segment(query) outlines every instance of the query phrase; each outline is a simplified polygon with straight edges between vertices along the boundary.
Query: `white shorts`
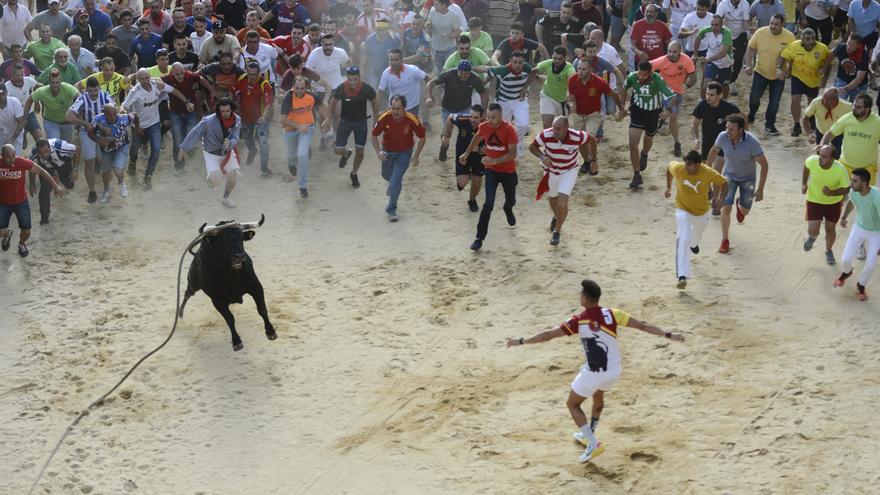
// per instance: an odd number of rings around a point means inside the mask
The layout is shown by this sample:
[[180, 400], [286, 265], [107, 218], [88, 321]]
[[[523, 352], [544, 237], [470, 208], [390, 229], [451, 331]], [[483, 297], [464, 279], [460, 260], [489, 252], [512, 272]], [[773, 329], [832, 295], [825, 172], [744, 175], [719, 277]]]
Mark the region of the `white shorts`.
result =
[[563, 103], [558, 102], [549, 97], [542, 92], [541, 91], [540, 96], [539, 110], [541, 115], [552, 115], [556, 116], [560, 115], [564, 115], [563, 108]]
[[591, 372], [587, 366], [582, 366], [581, 370], [574, 380], [571, 385], [571, 390], [579, 396], [589, 398], [598, 390], [605, 391], [610, 390], [620, 377], [620, 371]]
[[572, 191], [577, 179], [579, 172], [579, 167], [575, 167], [558, 175], [551, 173], [549, 174], [548, 181], [549, 190], [548, 195], [552, 198], [556, 197], [560, 194], [571, 196]]
[[517, 128], [529, 128], [529, 106], [527, 100], [514, 100], [512, 101], [504, 101], [498, 102], [502, 109], [502, 115], [504, 119], [512, 123]]
[[229, 159], [225, 165], [226, 174], [222, 173], [220, 165], [226, 157], [212, 154], [203, 151], [207, 177], [208, 182], [211, 187], [216, 187], [222, 184], [224, 179], [240, 173], [240, 168], [236, 153], [229, 153]]

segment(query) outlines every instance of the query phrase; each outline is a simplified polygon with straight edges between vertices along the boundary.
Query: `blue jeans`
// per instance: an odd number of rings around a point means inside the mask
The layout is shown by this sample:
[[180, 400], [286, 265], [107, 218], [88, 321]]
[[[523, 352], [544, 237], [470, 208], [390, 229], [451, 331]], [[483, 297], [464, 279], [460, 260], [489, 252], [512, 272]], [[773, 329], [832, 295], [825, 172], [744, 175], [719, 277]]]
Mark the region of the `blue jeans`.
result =
[[386, 193], [389, 197], [389, 201], [385, 211], [389, 214], [396, 214], [398, 201], [402, 188], [402, 184], [403, 178], [409, 166], [413, 150], [411, 149], [401, 152], [396, 152], [386, 151], [387, 160], [382, 161], [381, 170], [382, 177], [388, 182], [388, 187]]
[[737, 190], [739, 190], [739, 194], [740, 206], [745, 210], [751, 209], [755, 191], [755, 179], [753, 178], [744, 180], [738, 179], [728, 175], [724, 175], [728, 183], [728, 192], [724, 202], [725, 205], [731, 206], [735, 204]]
[[248, 152], [247, 162], [250, 162], [254, 153], [259, 152], [261, 172], [269, 172], [269, 157], [268, 128], [268, 122], [264, 121], [264, 124], [242, 122], [240, 135], [247, 148]]
[[753, 121], [760, 105], [760, 101], [763, 96], [765, 90], [769, 87], [770, 96], [765, 115], [765, 128], [775, 127], [777, 113], [785, 84], [785, 80], [770, 80], [755, 71], [753, 77], [749, 100], [749, 113], [748, 117], [749, 121]]
[[306, 131], [285, 131], [285, 137], [288, 153], [287, 160], [289, 168], [292, 174], [295, 166], [298, 170], [298, 187], [302, 189], [307, 188], [307, 184], [309, 168], [309, 155], [310, 147], [314, 130], [314, 126], [310, 126]]
[[518, 178], [516, 172], [508, 173], [501, 173], [490, 169], [486, 169], [484, 179], [485, 202], [481, 211], [477, 228], [477, 239], [484, 240], [487, 235], [489, 222], [494, 205], [498, 184], [502, 186], [505, 195], [504, 210], [511, 210], [516, 202], [516, 187], [518, 182]]
[[159, 155], [161, 143], [161, 122], [158, 122], [148, 127], [142, 128], [143, 135], [135, 130], [132, 133], [132, 141], [129, 155], [130, 163], [137, 164], [138, 154], [141, 146], [145, 146], [149, 141], [150, 151], [145, 176], [151, 176], [154, 172], [159, 159]]
[[447, 59], [451, 54], [458, 49], [454, 46], [446, 50], [434, 50], [433, 55], [433, 60], [436, 70], [437, 68], [438, 75], [443, 72], [443, 68]]
[[171, 129], [173, 138], [173, 154], [174, 164], [176, 168], [180, 168], [185, 165], [185, 161], [178, 160], [179, 150], [179, 145], [198, 122], [198, 118], [196, 112], [186, 113], [170, 112]]
[[47, 139], [58, 138], [71, 143], [73, 142], [73, 124], [64, 123], [60, 124], [49, 120], [44, 120], [44, 128]]
[[838, 78], [836, 78], [835, 82], [834, 87], [838, 88], [839, 98], [850, 102], [850, 103], [854, 102], [856, 96], [863, 93], [867, 93], [867, 82], [853, 90], [847, 91], [842, 88], [849, 83]]

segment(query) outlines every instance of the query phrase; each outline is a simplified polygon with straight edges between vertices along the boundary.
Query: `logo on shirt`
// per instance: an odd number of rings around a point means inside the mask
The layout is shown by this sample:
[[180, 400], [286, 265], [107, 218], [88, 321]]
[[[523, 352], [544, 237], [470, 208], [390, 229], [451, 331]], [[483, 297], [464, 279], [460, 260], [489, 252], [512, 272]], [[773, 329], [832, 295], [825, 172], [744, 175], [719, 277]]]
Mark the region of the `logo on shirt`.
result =
[[486, 141], [486, 149], [494, 151], [502, 152], [507, 150], [507, 146], [499, 139], [495, 132], [493, 132]]
[[700, 185], [702, 181], [698, 180], [695, 184], [693, 183], [688, 179], [683, 179], [682, 184], [687, 186], [694, 190], [695, 193], [699, 193], [699, 185]]

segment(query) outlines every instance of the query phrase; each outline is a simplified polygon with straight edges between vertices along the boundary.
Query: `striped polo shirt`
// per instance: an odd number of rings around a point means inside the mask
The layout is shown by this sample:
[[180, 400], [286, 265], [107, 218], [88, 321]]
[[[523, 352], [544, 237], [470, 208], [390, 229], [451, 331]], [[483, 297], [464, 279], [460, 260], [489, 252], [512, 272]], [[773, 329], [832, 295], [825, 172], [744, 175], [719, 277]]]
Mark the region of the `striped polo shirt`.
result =
[[550, 167], [545, 169], [549, 172], [557, 175], [574, 168], [578, 166], [577, 156], [580, 146], [589, 141], [589, 135], [586, 131], [582, 131], [569, 128], [568, 133], [564, 140], [558, 140], [552, 127], [544, 130], [535, 137], [533, 144], [543, 148], [545, 154], [551, 159], [551, 163]]
[[98, 97], [93, 101], [89, 96], [87, 90], [84, 90], [74, 102], [70, 110], [76, 113], [87, 122], [92, 122], [97, 115], [102, 113], [104, 105], [114, 102], [112, 97], [104, 90], [99, 90]]
[[489, 68], [490, 75], [496, 78], [497, 87], [496, 94], [496, 98], [497, 102], [518, 100], [521, 92], [526, 85], [529, 79], [529, 74], [533, 68], [527, 63], [523, 65], [523, 70], [517, 73], [512, 71], [510, 64], [503, 66]]
[[626, 89], [632, 89], [631, 104], [640, 109], [648, 111], [661, 110], [665, 100], [674, 96], [676, 96], [658, 73], [653, 72], [647, 83], [643, 84], [638, 80], [638, 72], [632, 72], [626, 78], [624, 85]]

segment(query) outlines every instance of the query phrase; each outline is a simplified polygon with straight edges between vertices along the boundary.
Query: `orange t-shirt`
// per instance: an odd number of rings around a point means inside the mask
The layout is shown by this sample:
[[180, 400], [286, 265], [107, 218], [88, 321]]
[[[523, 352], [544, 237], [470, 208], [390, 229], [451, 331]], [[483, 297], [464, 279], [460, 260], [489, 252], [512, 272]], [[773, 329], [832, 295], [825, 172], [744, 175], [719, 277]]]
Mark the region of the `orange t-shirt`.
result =
[[695, 72], [695, 66], [692, 59], [682, 52], [678, 61], [672, 62], [666, 55], [651, 60], [651, 64], [654, 71], [658, 72], [662, 78], [673, 91], [680, 95], [685, 93], [685, 89], [684, 85], [688, 75]]
[[[285, 97], [282, 104], [282, 113], [287, 115], [287, 120], [294, 122], [300, 125], [313, 125], [315, 121], [314, 113], [316, 105], [316, 100], [313, 95], [307, 92], [301, 97], [297, 97], [294, 91], [290, 90]], [[282, 126], [289, 130], [294, 130], [287, 121], [283, 121]]]

